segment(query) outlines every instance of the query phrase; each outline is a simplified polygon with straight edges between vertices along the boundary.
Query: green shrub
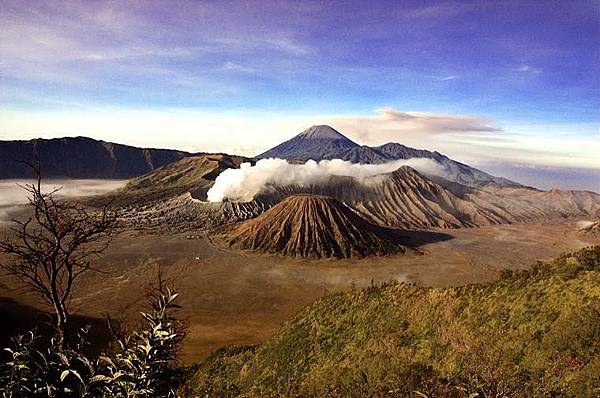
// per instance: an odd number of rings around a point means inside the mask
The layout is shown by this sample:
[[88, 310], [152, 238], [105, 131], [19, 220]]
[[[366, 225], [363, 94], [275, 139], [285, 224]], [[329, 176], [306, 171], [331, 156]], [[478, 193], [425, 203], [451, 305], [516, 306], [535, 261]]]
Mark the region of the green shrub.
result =
[[117, 339], [118, 347], [115, 353], [103, 355], [97, 358], [89, 358], [83, 354], [83, 346], [86, 341], [84, 330], [78, 343], [71, 349], [64, 349], [52, 339], [44, 346], [43, 339], [30, 332], [16, 338], [14, 349], [7, 349], [13, 359], [0, 367], [0, 392], [4, 398], [47, 397], [163, 397], [176, 396], [174, 390], [180, 381], [179, 372], [175, 364], [176, 354], [183, 335], [179, 323], [173, 318], [174, 300], [178, 297], [176, 292], [167, 289], [151, 297], [152, 309], [147, 313], [142, 313], [143, 325], [139, 330], [130, 335]]

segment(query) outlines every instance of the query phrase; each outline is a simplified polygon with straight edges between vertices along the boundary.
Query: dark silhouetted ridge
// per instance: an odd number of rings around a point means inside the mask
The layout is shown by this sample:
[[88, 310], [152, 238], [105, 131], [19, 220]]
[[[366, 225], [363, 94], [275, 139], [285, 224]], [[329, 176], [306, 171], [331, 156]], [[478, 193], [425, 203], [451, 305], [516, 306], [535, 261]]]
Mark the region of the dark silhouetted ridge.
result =
[[52, 139], [35, 139], [27, 141], [0, 141], [0, 178], [32, 178], [31, 169], [21, 161], [33, 162], [35, 154], [39, 154], [43, 178], [97, 178], [126, 179], [144, 174], [190, 155], [186, 152], [166, 149], [147, 149], [101, 141], [83, 137], [68, 137]]

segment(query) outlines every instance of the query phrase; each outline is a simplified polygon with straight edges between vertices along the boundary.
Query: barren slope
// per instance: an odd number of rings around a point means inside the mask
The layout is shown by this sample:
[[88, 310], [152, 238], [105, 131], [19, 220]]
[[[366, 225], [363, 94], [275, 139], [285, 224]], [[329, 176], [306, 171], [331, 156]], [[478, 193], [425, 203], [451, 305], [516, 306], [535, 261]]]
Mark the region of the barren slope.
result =
[[360, 257], [371, 255], [383, 255], [406, 251], [405, 247], [399, 244], [399, 238], [394, 231], [383, 229], [367, 222], [338, 201], [330, 197], [307, 195], [295, 195], [287, 198], [257, 218], [226, 228], [224, 239], [232, 247], [248, 250], [298, 257], [324, 258], [331, 257], [341, 258]]
[[166, 201], [189, 192], [194, 197], [204, 199], [207, 191], [213, 183], [215, 178], [225, 169], [238, 167], [242, 162], [250, 160], [240, 156], [233, 156], [222, 154], [207, 154], [187, 157], [173, 163], [164, 166], [154, 171], [131, 180], [126, 186], [119, 190], [98, 199], [111, 199], [122, 205], [133, 205], [138, 206], [158, 201]]
[[600, 220], [599, 220], [595, 222], [594, 223], [583, 228], [582, 231], [586, 233], [596, 235], [600, 235]]
[[306, 193], [327, 195], [335, 198], [347, 205], [369, 221], [385, 226], [408, 228], [457, 228], [512, 223], [524, 223], [600, 214], [600, 195], [584, 191], [565, 191], [557, 190], [543, 191], [527, 188], [498, 188], [478, 189], [438, 179], [439, 183], [433, 181], [409, 167], [405, 166], [391, 173], [360, 179], [337, 176], [330, 178], [327, 182], [308, 186], [272, 187], [281, 196], [299, 193]]
[[238, 166], [245, 158], [219, 154], [189, 157], [163, 167], [153, 172], [133, 180], [124, 188], [104, 197], [112, 199], [123, 207], [122, 215], [135, 226], [166, 225], [177, 230], [210, 229], [223, 224], [254, 218], [286, 197], [298, 194], [310, 194], [330, 196], [338, 200], [371, 223], [394, 228], [456, 228], [503, 224], [558, 221], [572, 217], [600, 217], [600, 195], [591, 192], [554, 190], [544, 191], [522, 187], [499, 188], [492, 186], [480, 189], [470, 187], [438, 177], [426, 176], [405, 165], [394, 172], [360, 179], [344, 176], [333, 176], [326, 181], [311, 185], [270, 186], [267, 193], [258, 195], [254, 200], [246, 203], [236, 202], [212, 203], [205, 202], [206, 193], [219, 173], [227, 168]]
[[290, 194], [296, 192], [307, 192], [332, 196], [346, 204], [368, 220], [383, 226], [410, 228], [421, 228], [428, 227], [451, 228], [468, 227], [504, 223], [512, 221], [509, 215], [499, 209], [487, 209], [462, 199], [447, 189], [427, 179], [411, 168], [404, 166], [394, 172], [360, 180], [350, 177], [333, 177], [326, 183], [306, 187], [294, 186], [277, 188], [281, 194]]
[[554, 189], [544, 191], [528, 188], [489, 188], [489, 189], [469, 191], [462, 197], [480, 207], [502, 209], [505, 213], [510, 215], [509, 221], [523, 223], [547, 221], [554, 221], [568, 218], [585, 216], [598, 217], [600, 213], [600, 195], [587, 191], [562, 190]]

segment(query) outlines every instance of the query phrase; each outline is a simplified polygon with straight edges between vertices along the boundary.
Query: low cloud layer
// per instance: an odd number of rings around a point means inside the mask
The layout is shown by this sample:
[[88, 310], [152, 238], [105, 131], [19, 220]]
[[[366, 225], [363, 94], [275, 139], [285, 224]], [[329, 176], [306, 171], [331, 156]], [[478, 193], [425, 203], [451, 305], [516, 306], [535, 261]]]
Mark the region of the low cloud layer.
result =
[[[62, 197], [90, 196], [99, 194], [122, 187], [126, 182], [118, 180], [52, 180], [44, 183], [42, 189], [45, 192], [53, 190], [57, 188], [61, 188], [55, 195]], [[0, 224], [11, 220], [12, 215], [28, 202], [28, 193], [20, 186], [34, 182], [30, 180], [4, 180], [0, 182]]]
[[260, 160], [253, 166], [249, 163], [243, 163], [239, 169], [227, 169], [218, 176], [213, 187], [208, 192], [208, 201], [213, 202], [221, 202], [225, 200], [248, 202], [252, 200], [256, 195], [266, 192], [271, 185], [295, 185], [306, 186], [323, 181], [332, 176], [351, 176], [360, 179], [380, 174], [392, 172], [402, 166], [409, 166], [421, 172], [438, 175], [441, 171], [439, 164], [433, 160], [424, 158], [415, 158], [374, 165], [356, 164], [338, 159], [317, 162], [310, 160], [303, 164], [291, 164], [287, 160], [270, 158]]
[[451, 134], [475, 134], [496, 133], [503, 130], [492, 125], [492, 120], [483, 117], [468, 115], [455, 115], [421, 112], [406, 112], [397, 110], [391, 107], [376, 109], [374, 116], [341, 116], [332, 120], [334, 125], [344, 131], [350, 132], [352, 136], [363, 142], [370, 143], [382, 143], [407, 138], [414, 138], [434, 135]]
[[553, 189], [551, 188], [565, 189], [586, 190], [600, 193], [600, 169], [594, 168], [558, 167], [506, 162], [481, 162], [483, 163], [473, 165], [479, 168], [494, 175], [500, 175], [523, 184], [532, 186], [543, 189]]

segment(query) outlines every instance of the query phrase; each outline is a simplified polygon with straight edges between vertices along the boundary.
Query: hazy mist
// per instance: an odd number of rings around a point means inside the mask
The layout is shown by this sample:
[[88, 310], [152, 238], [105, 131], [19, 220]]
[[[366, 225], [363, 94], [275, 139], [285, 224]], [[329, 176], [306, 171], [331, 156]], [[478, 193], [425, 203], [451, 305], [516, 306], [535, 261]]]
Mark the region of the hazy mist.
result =
[[[48, 191], [60, 188], [55, 195], [62, 197], [91, 196], [99, 194], [122, 187], [127, 182], [124, 180], [102, 180], [86, 179], [82, 180], [64, 179], [58, 180], [48, 180], [43, 183], [43, 190]], [[27, 192], [21, 187], [25, 184], [33, 183], [33, 180], [0, 180], [0, 223], [5, 222], [10, 220], [12, 214], [25, 204], [27, 203]]]

